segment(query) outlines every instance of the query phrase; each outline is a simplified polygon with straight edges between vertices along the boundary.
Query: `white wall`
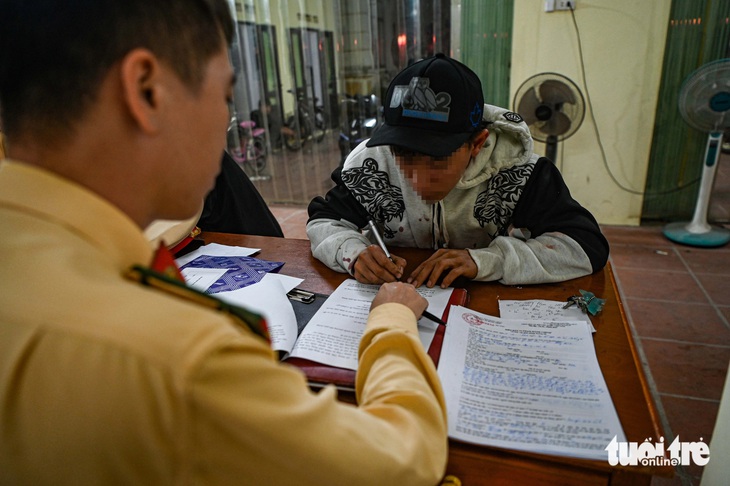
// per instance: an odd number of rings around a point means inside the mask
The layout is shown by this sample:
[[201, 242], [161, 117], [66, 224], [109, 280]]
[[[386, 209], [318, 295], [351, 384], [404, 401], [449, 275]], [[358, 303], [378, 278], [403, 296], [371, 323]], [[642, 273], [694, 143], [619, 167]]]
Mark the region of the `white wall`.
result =
[[[607, 163], [618, 182], [625, 187], [643, 192], [647, 171], [671, 0], [577, 0], [574, 12], [582, 44], [587, 86], [596, 120], [595, 125], [587, 109], [583, 123], [577, 132], [558, 146], [557, 162], [574, 198], [591, 211], [601, 224], [639, 225], [643, 198], [625, 191], [613, 182], [603, 162], [595, 131], [597, 126], [606, 153]], [[543, 0], [515, 0], [512, 52], [511, 87], [511, 101], [522, 82], [536, 74], [549, 71], [559, 73], [573, 80], [587, 97], [582, 77], [576, 31], [569, 11], [545, 13]], [[544, 145], [536, 142], [536, 152], [544, 154]]]

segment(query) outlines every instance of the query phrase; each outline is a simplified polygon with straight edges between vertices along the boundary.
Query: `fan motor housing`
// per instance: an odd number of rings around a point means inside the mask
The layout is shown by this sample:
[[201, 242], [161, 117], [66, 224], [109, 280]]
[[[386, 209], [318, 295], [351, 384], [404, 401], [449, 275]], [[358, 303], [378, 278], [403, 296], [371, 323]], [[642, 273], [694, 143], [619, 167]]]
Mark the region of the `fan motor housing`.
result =
[[540, 104], [535, 110], [535, 115], [539, 121], [544, 121], [549, 120], [552, 116], [553, 112], [552, 108], [544, 104]]
[[724, 112], [730, 110], [730, 92], [722, 91], [717, 93], [712, 96], [709, 103], [712, 110], [716, 112]]

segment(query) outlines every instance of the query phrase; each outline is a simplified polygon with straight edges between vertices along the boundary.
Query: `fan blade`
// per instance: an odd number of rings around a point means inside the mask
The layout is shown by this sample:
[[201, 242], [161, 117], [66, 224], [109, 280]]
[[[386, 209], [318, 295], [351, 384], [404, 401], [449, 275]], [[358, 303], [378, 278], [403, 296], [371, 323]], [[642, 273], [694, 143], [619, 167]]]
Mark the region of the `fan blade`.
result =
[[550, 119], [543, 125], [542, 130], [545, 134], [558, 136], [566, 133], [570, 129], [571, 125], [571, 121], [568, 116], [561, 112], [555, 111]]
[[576, 103], [576, 99], [570, 87], [560, 81], [548, 79], [541, 84], [539, 88], [541, 100], [546, 103], [554, 105], [562, 103], [569, 103], [573, 104]]
[[538, 98], [534, 86], [522, 96], [519, 103], [518, 112], [523, 118], [527, 125], [531, 125], [538, 121], [538, 119], [535, 113], [536, 109], [541, 104]]

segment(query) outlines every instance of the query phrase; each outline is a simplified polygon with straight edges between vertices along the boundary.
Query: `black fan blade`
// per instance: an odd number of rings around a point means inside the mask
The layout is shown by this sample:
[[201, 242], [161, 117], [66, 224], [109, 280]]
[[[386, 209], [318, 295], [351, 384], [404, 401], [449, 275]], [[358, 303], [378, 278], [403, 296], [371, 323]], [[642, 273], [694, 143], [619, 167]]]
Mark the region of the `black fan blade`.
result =
[[531, 125], [538, 121], [538, 119], [535, 113], [537, 109], [541, 104], [538, 98], [534, 87], [532, 87], [523, 95], [519, 102], [518, 112], [523, 118], [527, 125]]
[[562, 112], [554, 111], [552, 117], [542, 126], [541, 130], [548, 135], [553, 135], [558, 136], [567, 132], [571, 126], [571, 121], [569, 117]]
[[576, 103], [576, 99], [570, 87], [559, 81], [550, 79], [543, 82], [539, 87], [540, 97], [543, 102], [553, 105], [564, 103], [569, 103], [573, 104]]

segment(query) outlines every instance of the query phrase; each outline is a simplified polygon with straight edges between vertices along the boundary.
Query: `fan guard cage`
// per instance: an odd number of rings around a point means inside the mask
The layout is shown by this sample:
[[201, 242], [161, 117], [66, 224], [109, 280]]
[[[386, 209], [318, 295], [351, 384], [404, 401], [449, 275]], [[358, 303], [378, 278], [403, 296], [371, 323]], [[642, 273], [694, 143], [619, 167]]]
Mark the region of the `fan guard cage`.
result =
[[550, 136], [555, 136], [558, 142], [566, 139], [575, 133], [582, 123], [585, 113], [585, 102], [581, 92], [575, 83], [565, 76], [555, 73], [547, 72], [535, 75], [527, 79], [517, 90], [513, 103], [514, 109], [522, 116], [529, 128], [534, 139], [541, 142], [547, 142]]
[[708, 133], [717, 132], [722, 132], [730, 127], [730, 59], [722, 59], [704, 65], [696, 70], [687, 77], [681, 88], [678, 100], [679, 111], [687, 124], [700, 131]]

